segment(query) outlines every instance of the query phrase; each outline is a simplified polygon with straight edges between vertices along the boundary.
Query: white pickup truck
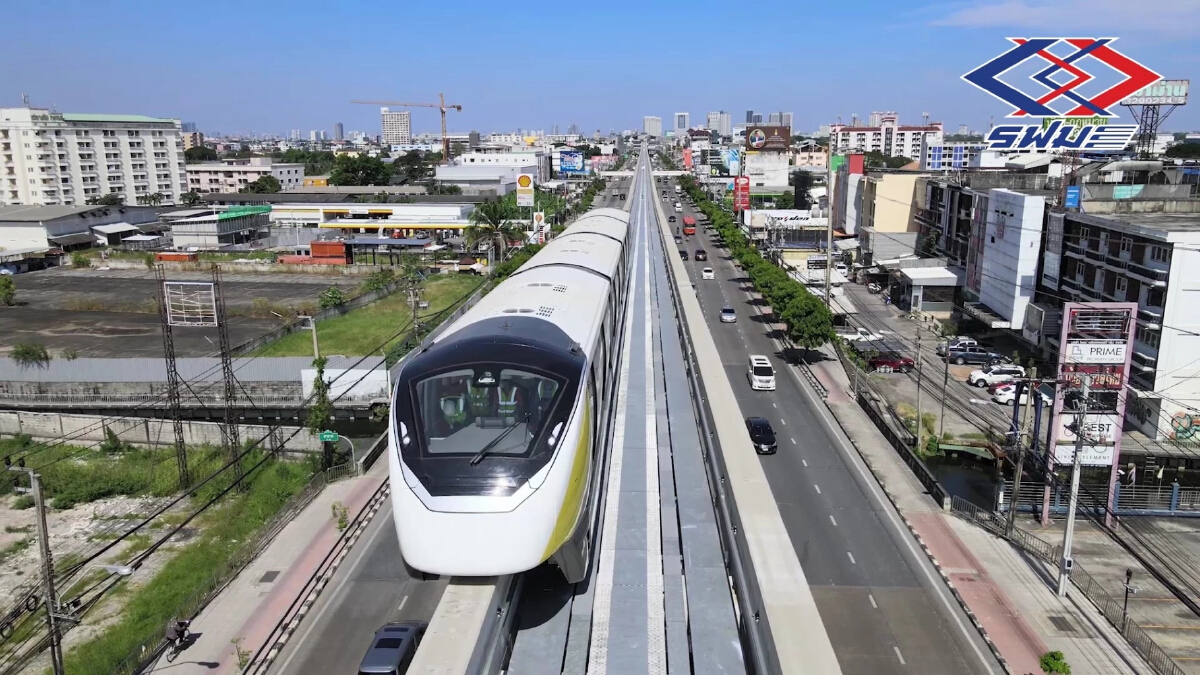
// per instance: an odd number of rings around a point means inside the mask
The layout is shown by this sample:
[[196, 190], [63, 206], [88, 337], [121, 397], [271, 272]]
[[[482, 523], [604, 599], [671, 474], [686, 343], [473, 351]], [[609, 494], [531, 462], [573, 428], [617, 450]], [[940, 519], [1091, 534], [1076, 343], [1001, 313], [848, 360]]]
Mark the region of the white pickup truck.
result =
[[839, 337], [851, 342], [864, 341], [869, 341], [882, 340], [884, 336], [873, 333], [864, 328], [858, 328], [848, 327], [846, 328], [838, 328], [836, 331]]

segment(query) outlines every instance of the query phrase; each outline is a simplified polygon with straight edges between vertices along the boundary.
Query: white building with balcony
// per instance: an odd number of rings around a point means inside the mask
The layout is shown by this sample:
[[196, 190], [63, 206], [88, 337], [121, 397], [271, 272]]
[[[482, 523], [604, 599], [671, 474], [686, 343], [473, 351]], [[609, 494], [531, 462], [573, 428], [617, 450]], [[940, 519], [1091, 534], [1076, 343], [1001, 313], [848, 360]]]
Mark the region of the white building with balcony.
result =
[[190, 190], [200, 193], [221, 192], [236, 192], [265, 176], [273, 176], [278, 180], [283, 191], [299, 188], [303, 185], [304, 173], [304, 164], [274, 163], [270, 157], [252, 157], [240, 159], [228, 159], [217, 162], [186, 164], [187, 183]]
[[831, 150], [834, 154], [879, 152], [886, 156], [900, 156], [918, 159], [923, 157], [922, 144], [933, 146], [942, 146], [944, 139], [942, 122], [934, 122], [920, 126], [912, 126], [900, 125], [898, 115], [892, 112], [886, 113], [873, 113], [870, 122], [878, 122], [869, 126], [856, 126], [838, 124], [830, 125], [830, 138]]
[[[1128, 385], [1127, 424], [1157, 441], [1191, 440], [1200, 424], [1200, 359], [1196, 358], [1200, 351], [1200, 213], [1142, 213], [1103, 215], [1068, 212], [1064, 221], [1061, 248], [1051, 242], [1047, 249], [1061, 250], [1061, 270], [1058, 285], [1042, 283], [1063, 298], [1079, 302], [1138, 302], [1138, 308]], [[1059, 349], [1056, 334], [1050, 345]]]
[[84, 205], [89, 200], [115, 194], [131, 205], [159, 201], [163, 204], [177, 203], [187, 188], [180, 120], [133, 115], [59, 113], [42, 108], [0, 108], [0, 205]]

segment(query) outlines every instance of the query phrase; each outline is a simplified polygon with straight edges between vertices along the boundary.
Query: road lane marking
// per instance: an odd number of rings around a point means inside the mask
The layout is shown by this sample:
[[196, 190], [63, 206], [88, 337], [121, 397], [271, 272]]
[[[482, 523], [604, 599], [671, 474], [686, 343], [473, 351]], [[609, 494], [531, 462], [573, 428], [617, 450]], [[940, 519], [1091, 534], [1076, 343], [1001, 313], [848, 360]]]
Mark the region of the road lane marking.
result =
[[819, 486], [819, 485], [814, 484], [814, 488], [815, 488], [817, 493], [820, 494], [821, 494], [821, 490]]
[[778, 408], [777, 403], [774, 403], [773, 401], [773, 407], [777, 409]]
[[902, 665], [906, 665], [906, 662], [900, 651], [897, 646], [893, 646], [895, 653], [899, 660]]
[[796, 445], [797, 443], [795, 439], [793, 438], [788, 439], [790, 440], [793, 445]]
[[836, 527], [837, 523], [833, 515], [831, 513], [829, 516], [832, 524]]
[[806, 467], [808, 466], [807, 461], [802, 459], [802, 463], [804, 467]]
[[851, 552], [847, 551], [847, 554], [851, 563], [856, 564], [854, 557]]
[[869, 594], [868, 597], [871, 604], [873, 608], [878, 609], [878, 605], [873, 597], [873, 595]]
[[650, 264], [651, 247], [648, 239], [649, 213], [643, 205], [642, 225], [647, 233], [647, 245], [643, 255], [643, 276], [645, 383], [647, 410], [645, 414], [645, 469], [646, 543], [648, 672], [652, 675], [663, 675], [667, 672], [666, 661], [665, 611], [663, 590], [662, 537], [659, 507], [659, 469], [656, 397], [652, 333], [651, 269]]
[[397, 612], [402, 611], [410, 596], [406, 595], [402, 599], [400, 603], [397, 608]]
[[781, 422], [783, 425], [787, 425], [786, 420], [782, 419], [781, 418]]

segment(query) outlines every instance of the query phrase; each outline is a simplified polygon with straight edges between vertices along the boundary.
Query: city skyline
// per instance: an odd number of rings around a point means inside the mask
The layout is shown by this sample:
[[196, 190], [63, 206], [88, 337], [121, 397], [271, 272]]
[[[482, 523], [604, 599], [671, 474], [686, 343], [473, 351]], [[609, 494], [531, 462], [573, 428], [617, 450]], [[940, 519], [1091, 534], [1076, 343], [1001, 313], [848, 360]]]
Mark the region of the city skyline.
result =
[[[563, 61], [552, 43], [532, 39], [545, 26], [528, 18], [541, 4], [517, 18], [480, 3], [467, 7], [480, 21], [455, 24], [453, 48], [435, 43], [445, 31], [433, 29], [451, 19], [450, 9], [363, 3], [378, 22], [401, 25], [407, 37], [403, 47], [386, 42], [321, 41], [327, 6], [301, 0], [284, 13], [268, 6], [238, 6], [245, 24], [271, 24], [274, 29], [257, 36], [256, 67], [248, 70], [238, 48], [245, 40], [234, 31], [210, 30], [203, 62], [184, 46], [209, 24], [197, 21], [186, 6], [141, 4], [142, 11], [122, 11], [123, 26], [145, 37], [135, 44], [105, 31], [78, 31], [72, 42], [59, 45], [56, 32], [66, 25], [90, 26], [103, 19], [108, 10], [77, 0], [60, 0], [10, 9], [11, 39], [0, 47], [10, 63], [39, 52], [38, 68], [14, 69], [0, 98], [0, 106], [20, 106], [23, 91], [35, 106], [82, 113], [140, 114], [189, 120], [206, 132], [287, 136], [290, 129], [324, 129], [331, 137], [335, 122], [374, 135], [380, 133], [378, 109], [349, 103], [358, 98], [383, 98], [419, 102], [435, 101], [439, 92], [464, 109], [447, 114], [451, 132], [544, 129], [574, 121], [582, 132], [638, 129], [647, 114], [672, 119], [673, 112], [689, 112], [695, 125], [711, 110], [729, 110], [740, 124], [743, 111], [795, 111], [794, 128], [804, 133], [856, 113], [864, 120], [874, 110], [895, 110], [904, 119], [919, 119], [924, 111], [951, 128], [985, 129], [990, 115], [999, 120], [1010, 112], [1004, 105], [959, 79], [962, 74], [1009, 48], [1006, 36], [1043, 34], [1056, 18], [1073, 16], [1071, 34], [1117, 35], [1119, 49], [1169, 78], [1194, 79], [1200, 48], [1182, 28], [1200, 21], [1200, 3], [1159, 8], [1153, 15], [1128, 17], [1117, 0], [1048, 2], [1041, 0], [981, 0], [899, 7], [874, 0], [849, 8], [801, 8], [769, 1], [764, 8], [780, 23], [852, 19], [862, 40], [846, 50], [846, 38], [833, 33], [806, 37], [803, 44], [737, 40], [727, 45], [706, 45], [706, 62], [727, 63], [717, 69], [637, 69], [646, 63], [679, 61], [691, 54], [681, 46], [652, 38], [669, 9], [624, 3], [605, 7], [608, 15], [637, 17], [606, 36], [611, 42], [604, 56]], [[85, 54], [96, 53], [121, 62], [137, 63], [141, 77], [101, 79], [78, 67]], [[512, 62], [506, 52], [526, 37], [531, 38], [521, 57], [538, 66], [538, 78], [523, 78], [518, 62], [501, 77], [481, 77], [479, 62]], [[585, 25], [599, 18], [584, 8], [554, 6], [555, 25]], [[411, 107], [413, 135], [441, 129], [437, 110]], [[1184, 106], [1166, 122], [1170, 130], [1200, 128], [1200, 109]], [[402, 86], [374, 64], [398, 60], [406, 65]], [[830, 54], [823, 67], [795, 68], [797, 58], [815, 52]], [[225, 90], [197, 86], [180, 72], [231, 83]], [[596, 81], [618, 80], [633, 72], [620, 97]], [[758, 82], [784, 83], [797, 77], [796, 86], [763, 88]], [[701, 7], [727, 13], [727, 6], [701, 2]], [[545, 97], [546, 82], [553, 82], [557, 94]]]

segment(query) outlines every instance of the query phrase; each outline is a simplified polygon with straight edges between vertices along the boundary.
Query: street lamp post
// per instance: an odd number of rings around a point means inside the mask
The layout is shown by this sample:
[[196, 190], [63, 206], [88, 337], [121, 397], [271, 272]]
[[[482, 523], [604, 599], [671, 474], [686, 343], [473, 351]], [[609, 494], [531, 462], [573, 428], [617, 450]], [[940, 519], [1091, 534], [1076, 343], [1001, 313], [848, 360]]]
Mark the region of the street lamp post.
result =
[[1127, 569], [1125, 574], [1124, 591], [1124, 598], [1122, 622], [1122, 633], [1124, 633], [1127, 625], [1127, 618], [1128, 602], [1130, 594], [1136, 594], [1139, 589], [1131, 584], [1133, 573], [1133, 569]]

